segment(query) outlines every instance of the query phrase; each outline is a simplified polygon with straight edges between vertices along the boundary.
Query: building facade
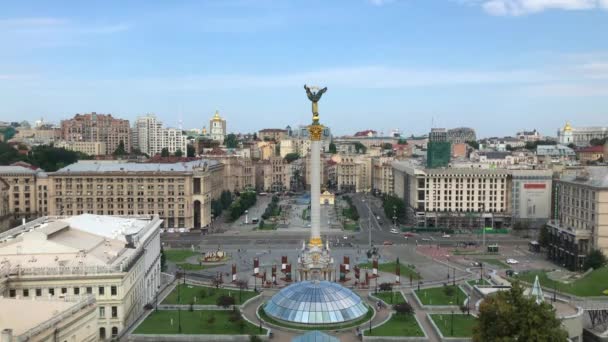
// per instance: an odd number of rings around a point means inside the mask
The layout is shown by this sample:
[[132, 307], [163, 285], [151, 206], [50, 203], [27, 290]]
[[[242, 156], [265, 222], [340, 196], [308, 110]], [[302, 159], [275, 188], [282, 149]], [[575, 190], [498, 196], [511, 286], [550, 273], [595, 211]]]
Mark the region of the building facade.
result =
[[395, 159], [391, 157], [379, 157], [377, 158], [372, 158], [372, 189], [382, 194], [394, 194], [394, 189], [393, 170], [392, 163]]
[[209, 123], [209, 136], [213, 141], [218, 141], [222, 144], [226, 135], [227, 129], [226, 120], [221, 118], [218, 111], [216, 111], [213, 117]]
[[558, 130], [558, 139], [561, 144], [567, 145], [572, 144], [582, 147], [590, 145], [591, 139], [602, 139], [608, 137], [608, 127], [572, 127], [568, 121], [562, 129]]
[[20, 220], [24, 219], [28, 220], [49, 214], [50, 210], [48, 175], [40, 169], [36, 170], [27, 167], [13, 165], [15, 166], [0, 166], [0, 176], [9, 186], [8, 192], [9, 196], [8, 206], [13, 220]]
[[365, 155], [341, 155], [334, 156], [333, 159], [336, 163], [335, 167], [336, 169], [336, 182], [337, 190], [341, 192], [364, 192], [372, 190], [372, 157]]
[[187, 151], [187, 138], [180, 129], [172, 128], [164, 128], [161, 121], [156, 118], [154, 114], [148, 114], [137, 118], [133, 125], [133, 147], [150, 156], [160, 154], [162, 150], [166, 148], [170, 154], [174, 154], [179, 150], [184, 156]]
[[257, 182], [256, 187], [261, 190], [274, 192], [279, 191], [284, 191], [290, 188], [290, 170], [289, 165], [282, 157], [271, 157], [267, 160], [259, 161], [255, 168], [258, 169], [257, 176]]
[[117, 149], [121, 142], [124, 144], [125, 151], [129, 152], [131, 149], [131, 129], [128, 120], [114, 118], [111, 114], [99, 114], [94, 112], [87, 114], [77, 114], [71, 119], [61, 121], [61, 136], [63, 140], [69, 141], [102, 142], [106, 144], [106, 153], [111, 154]]
[[10, 186], [4, 179], [0, 178], [0, 232], [7, 230], [10, 226], [12, 218], [12, 213], [10, 210], [9, 202], [11, 197], [10, 196]]
[[453, 144], [458, 144], [465, 143], [469, 141], [477, 141], [476, 134], [474, 129], [466, 127], [458, 127], [460, 128], [449, 129], [447, 132], [447, 140]]
[[268, 129], [262, 129], [258, 131], [258, 139], [261, 140], [272, 140], [276, 142], [278, 142], [284, 139], [288, 136], [288, 131], [285, 129], [266, 128]]
[[575, 151], [578, 160], [581, 164], [585, 164], [599, 161], [604, 159], [603, 155], [604, 153], [604, 148], [603, 144], [598, 146], [591, 146], [580, 148]]
[[256, 184], [255, 179], [256, 175], [255, 168], [256, 166], [251, 159], [232, 155], [228, 156], [224, 155], [216, 156], [218, 155], [203, 155], [207, 159], [214, 160], [223, 164], [223, 189], [233, 192], [238, 192], [254, 188]]
[[587, 254], [594, 249], [599, 249], [608, 257], [608, 171], [606, 167], [597, 166], [581, 169], [575, 173], [566, 173], [556, 182], [554, 192], [554, 207], [553, 220], [549, 221], [549, 240], [548, 257], [556, 263], [573, 270], [582, 270]]
[[0, 234], [0, 256], [4, 261], [0, 270], [6, 279], [3, 296], [11, 298], [49, 298], [67, 298], [94, 296], [97, 303], [97, 330], [95, 334], [99, 340], [114, 339], [143, 313], [145, 304], [153, 303], [160, 285], [160, 230], [161, 220], [157, 217], [124, 218], [84, 214], [70, 217], [43, 217]]
[[101, 142], [71, 141], [67, 141], [61, 140], [56, 142], [55, 142], [54, 146], [58, 148], [63, 148], [67, 150], [78, 152], [93, 156], [102, 155], [108, 155], [105, 142]]

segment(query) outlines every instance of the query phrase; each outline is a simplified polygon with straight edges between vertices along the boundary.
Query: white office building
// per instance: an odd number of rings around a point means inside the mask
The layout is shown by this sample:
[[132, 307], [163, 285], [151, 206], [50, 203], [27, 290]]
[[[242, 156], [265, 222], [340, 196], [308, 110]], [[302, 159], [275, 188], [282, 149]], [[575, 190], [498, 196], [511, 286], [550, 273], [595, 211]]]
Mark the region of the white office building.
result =
[[133, 147], [139, 149], [150, 156], [160, 154], [163, 149], [167, 148], [170, 154], [174, 154], [178, 149], [186, 156], [187, 145], [187, 138], [180, 129], [172, 128], [163, 128], [162, 122], [157, 119], [152, 113], [147, 115], [138, 117], [133, 126]]

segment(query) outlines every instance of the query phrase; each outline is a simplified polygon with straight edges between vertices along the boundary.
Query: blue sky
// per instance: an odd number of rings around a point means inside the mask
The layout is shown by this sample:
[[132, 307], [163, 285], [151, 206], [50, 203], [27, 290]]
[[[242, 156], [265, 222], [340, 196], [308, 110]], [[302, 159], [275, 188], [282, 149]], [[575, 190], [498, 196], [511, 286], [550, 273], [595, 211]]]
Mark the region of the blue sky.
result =
[[442, 127], [470, 126], [476, 128], [479, 136], [510, 135], [521, 129], [537, 128], [551, 136], [568, 119], [576, 126], [608, 124], [608, 0], [200, 0], [196, 1], [18, 1], [3, 3], [0, 23], [0, 120], [35, 120], [41, 117], [53, 122], [85, 112], [109, 113], [132, 120], [139, 114], [155, 113], [169, 126], [202, 127], [217, 109], [228, 121], [228, 131], [251, 131], [266, 127], [282, 127], [310, 122], [310, 105], [302, 88], [305, 83], [329, 87], [320, 103], [321, 121], [340, 135], [368, 128], [386, 132], [396, 127], [408, 134], [427, 132], [432, 125]]

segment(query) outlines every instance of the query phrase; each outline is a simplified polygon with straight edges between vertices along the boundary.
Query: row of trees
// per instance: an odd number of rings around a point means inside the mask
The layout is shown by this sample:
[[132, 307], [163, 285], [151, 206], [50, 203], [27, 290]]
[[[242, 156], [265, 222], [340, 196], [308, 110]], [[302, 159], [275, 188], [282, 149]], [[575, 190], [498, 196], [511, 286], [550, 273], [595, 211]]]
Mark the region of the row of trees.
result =
[[229, 190], [223, 190], [219, 199], [214, 199], [211, 201], [211, 205], [212, 215], [215, 217], [219, 217], [223, 211], [224, 210], [229, 208], [232, 203], [232, 194]]
[[406, 209], [404, 201], [395, 195], [391, 195], [385, 194], [382, 199], [383, 207], [385, 215], [390, 218], [396, 215], [397, 223], [405, 223], [406, 219]]
[[343, 196], [343, 198], [347, 203], [349, 208], [343, 209], [343, 214], [345, 217], [354, 221], [358, 221], [360, 216], [357, 209], [354, 205], [351, 197], [349, 196]]
[[91, 156], [78, 152], [67, 150], [63, 148], [58, 148], [48, 145], [42, 145], [33, 147], [27, 154], [22, 154], [12, 146], [4, 142], [0, 142], [0, 165], [8, 165], [20, 161], [26, 162], [41, 168], [46, 171], [51, 172], [57, 171], [58, 169], [76, 162], [82, 159], [92, 159]]
[[255, 204], [257, 199], [257, 195], [255, 191], [247, 191], [241, 193], [238, 199], [231, 204], [228, 209], [229, 215], [228, 217], [230, 221], [234, 221], [244, 213], [248, 209]]
[[278, 196], [274, 195], [273, 194], [271, 201], [268, 205], [263, 214], [262, 215], [262, 219], [266, 220], [272, 216], [277, 216], [281, 213], [281, 209], [279, 205], [278, 206], [279, 200]]

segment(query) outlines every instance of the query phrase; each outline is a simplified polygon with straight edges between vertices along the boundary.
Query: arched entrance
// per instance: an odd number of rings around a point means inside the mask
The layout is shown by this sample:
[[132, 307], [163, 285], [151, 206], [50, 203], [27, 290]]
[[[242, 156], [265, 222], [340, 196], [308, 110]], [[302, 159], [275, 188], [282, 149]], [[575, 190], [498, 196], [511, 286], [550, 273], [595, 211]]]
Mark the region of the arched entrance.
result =
[[193, 209], [194, 215], [194, 228], [201, 228], [201, 203], [199, 200], [195, 200], [193, 206], [194, 204], [194, 211]]

